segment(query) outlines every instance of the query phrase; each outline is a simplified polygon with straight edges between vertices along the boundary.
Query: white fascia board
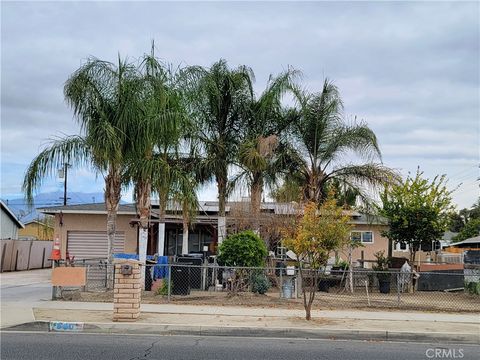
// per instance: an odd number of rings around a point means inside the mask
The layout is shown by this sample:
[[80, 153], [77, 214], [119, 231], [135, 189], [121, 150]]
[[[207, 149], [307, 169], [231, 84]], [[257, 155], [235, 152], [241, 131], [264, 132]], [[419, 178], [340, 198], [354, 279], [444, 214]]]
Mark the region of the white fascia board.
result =
[[[42, 209], [38, 209], [39, 212], [47, 214], [52, 213], [59, 214], [57, 213], [70, 214], [79, 214], [98, 215], [107, 215], [107, 211], [101, 211], [81, 210], [54, 210]], [[125, 211], [119, 211], [118, 210], [117, 215], [136, 215], [136, 212], [132, 211], [127, 212]]]

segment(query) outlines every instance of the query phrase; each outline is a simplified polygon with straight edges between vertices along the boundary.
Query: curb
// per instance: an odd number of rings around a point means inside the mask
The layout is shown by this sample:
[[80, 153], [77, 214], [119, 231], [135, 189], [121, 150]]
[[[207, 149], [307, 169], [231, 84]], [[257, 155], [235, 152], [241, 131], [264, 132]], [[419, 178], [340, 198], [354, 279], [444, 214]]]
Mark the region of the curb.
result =
[[[371, 330], [367, 331], [347, 329], [324, 329], [274, 328], [242, 327], [189, 326], [157, 324], [109, 323], [84, 323], [81, 330], [76, 330], [69, 332], [82, 333], [119, 334], [152, 335], [175, 335], [208, 336], [255, 337], [280, 338], [287, 338], [343, 340], [378, 341], [391, 341], [425, 343], [458, 344], [467, 344], [480, 345], [480, 334], [464, 333], [431, 333], [409, 332], [391, 332], [383, 330]], [[22, 331], [55, 332], [52, 328], [51, 323], [46, 321], [37, 321], [18, 325], [3, 329], [1, 331]]]

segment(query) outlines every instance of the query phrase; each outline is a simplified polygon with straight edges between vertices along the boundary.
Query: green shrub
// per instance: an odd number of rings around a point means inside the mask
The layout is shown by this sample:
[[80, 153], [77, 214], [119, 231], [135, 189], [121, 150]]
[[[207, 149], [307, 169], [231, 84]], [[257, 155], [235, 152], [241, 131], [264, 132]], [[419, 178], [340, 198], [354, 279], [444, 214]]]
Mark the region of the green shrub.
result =
[[480, 282], [468, 282], [470, 283], [466, 283], [466, 289], [468, 292], [469, 293], [473, 295], [480, 295]]
[[373, 270], [376, 271], [387, 271], [391, 261], [386, 257], [384, 255], [385, 251], [379, 251], [375, 253], [374, 254], [374, 255], [376, 259], [376, 265], [372, 266]]
[[252, 276], [252, 291], [253, 293], [264, 294], [267, 292], [271, 285], [270, 282], [266, 276], [262, 273], [257, 273]]
[[348, 270], [349, 268], [349, 263], [347, 261], [343, 260], [340, 261], [335, 264], [336, 267], [338, 267], [342, 270]]
[[261, 238], [252, 231], [245, 231], [228, 236], [222, 243], [219, 248], [218, 261], [220, 265], [232, 267], [236, 266], [241, 267], [261, 267], [265, 264], [265, 259], [268, 253], [265, 245]]
[[[162, 282], [162, 286], [157, 289], [156, 295], [158, 295], [167, 296], [168, 294], [168, 282], [169, 281], [165, 280]], [[171, 291], [173, 288], [173, 281], [171, 284]]]

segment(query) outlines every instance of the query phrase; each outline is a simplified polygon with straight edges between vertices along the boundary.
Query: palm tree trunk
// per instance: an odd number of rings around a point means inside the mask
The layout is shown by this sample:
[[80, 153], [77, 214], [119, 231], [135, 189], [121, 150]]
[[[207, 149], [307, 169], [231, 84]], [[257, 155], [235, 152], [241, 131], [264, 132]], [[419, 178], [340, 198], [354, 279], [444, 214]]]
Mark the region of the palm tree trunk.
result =
[[188, 254], [188, 242], [189, 232], [188, 219], [184, 212], [183, 217], [183, 229], [182, 248], [182, 255]]
[[255, 176], [254, 180], [251, 186], [251, 213], [250, 215], [252, 219], [252, 227], [255, 232], [259, 235], [260, 229], [260, 222], [261, 202], [263, 187], [263, 180], [261, 176]]
[[110, 168], [109, 172], [105, 179], [105, 200], [107, 215], [107, 223], [106, 227], [108, 243], [107, 248], [108, 261], [110, 264], [113, 260], [113, 250], [116, 233], [116, 220], [118, 209], [119, 204], [121, 196], [121, 185], [120, 174], [118, 170], [114, 168]]
[[165, 243], [165, 218], [167, 202], [167, 196], [164, 194], [160, 193], [159, 196], [159, 230], [158, 249], [158, 253], [161, 255], [165, 255], [164, 251]]
[[227, 171], [223, 171], [225, 172], [221, 176], [217, 176], [217, 180], [218, 194], [219, 202], [218, 223], [218, 244], [220, 245], [226, 237], [226, 199]]
[[314, 173], [313, 172], [310, 176], [308, 186], [308, 198], [304, 200], [315, 202], [316, 201], [315, 196], [316, 198], [316, 177]]
[[[136, 189], [137, 193], [137, 210], [139, 214], [139, 261], [144, 265], [146, 264], [146, 260], [148, 240], [148, 230], [150, 213], [151, 203], [150, 197], [151, 191], [151, 183], [148, 181], [142, 180], [137, 183]], [[145, 266], [142, 266], [142, 279], [145, 279]], [[142, 281], [143, 286], [145, 281]]]

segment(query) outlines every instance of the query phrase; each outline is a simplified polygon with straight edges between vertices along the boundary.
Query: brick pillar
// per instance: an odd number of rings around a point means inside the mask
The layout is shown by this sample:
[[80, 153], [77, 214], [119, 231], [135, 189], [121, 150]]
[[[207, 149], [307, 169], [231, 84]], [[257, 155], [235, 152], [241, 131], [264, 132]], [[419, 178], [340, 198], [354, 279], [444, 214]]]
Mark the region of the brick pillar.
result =
[[[114, 306], [113, 321], [131, 322], [137, 320], [140, 314], [140, 308], [142, 284], [140, 262], [135, 260], [116, 260], [114, 264], [115, 265], [114, 298]], [[128, 265], [132, 267], [132, 275], [122, 275], [122, 265]]]

